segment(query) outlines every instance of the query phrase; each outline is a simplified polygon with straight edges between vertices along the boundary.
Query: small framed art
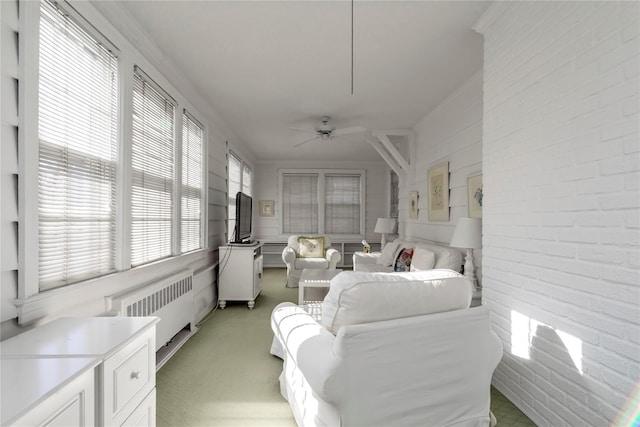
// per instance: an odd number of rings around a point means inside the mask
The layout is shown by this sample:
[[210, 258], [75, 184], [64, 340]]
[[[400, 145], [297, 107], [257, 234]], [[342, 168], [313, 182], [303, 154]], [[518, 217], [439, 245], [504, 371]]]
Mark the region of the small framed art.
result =
[[274, 200], [260, 200], [259, 205], [259, 212], [260, 216], [267, 217], [273, 217], [274, 215]]
[[449, 179], [448, 162], [443, 162], [429, 169], [428, 174], [428, 217], [429, 221], [449, 221]]
[[482, 174], [476, 174], [478, 175], [468, 176], [468, 214], [470, 218], [482, 218], [483, 194], [483, 189]]
[[409, 210], [408, 215], [410, 219], [418, 219], [418, 191], [412, 191], [410, 192], [409, 193]]

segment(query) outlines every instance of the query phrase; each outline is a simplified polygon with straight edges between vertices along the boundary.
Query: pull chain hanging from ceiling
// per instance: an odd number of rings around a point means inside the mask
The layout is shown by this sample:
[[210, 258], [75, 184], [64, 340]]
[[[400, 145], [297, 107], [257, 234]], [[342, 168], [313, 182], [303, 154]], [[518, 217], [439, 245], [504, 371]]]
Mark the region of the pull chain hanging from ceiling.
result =
[[354, 37], [354, 0], [351, 0], [351, 95], [355, 94], [354, 93]]

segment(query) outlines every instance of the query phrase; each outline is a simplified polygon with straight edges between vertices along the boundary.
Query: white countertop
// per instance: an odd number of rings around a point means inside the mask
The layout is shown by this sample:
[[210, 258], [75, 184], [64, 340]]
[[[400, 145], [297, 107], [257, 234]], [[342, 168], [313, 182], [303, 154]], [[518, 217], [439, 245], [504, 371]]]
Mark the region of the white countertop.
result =
[[158, 317], [101, 317], [79, 318], [69, 317], [67, 318], [60, 318], [31, 330], [28, 334], [21, 334], [0, 342], [0, 357], [5, 358], [52, 356], [56, 357], [69, 356], [86, 357], [90, 356], [104, 358], [117, 351], [131, 338], [142, 333], [159, 321]]

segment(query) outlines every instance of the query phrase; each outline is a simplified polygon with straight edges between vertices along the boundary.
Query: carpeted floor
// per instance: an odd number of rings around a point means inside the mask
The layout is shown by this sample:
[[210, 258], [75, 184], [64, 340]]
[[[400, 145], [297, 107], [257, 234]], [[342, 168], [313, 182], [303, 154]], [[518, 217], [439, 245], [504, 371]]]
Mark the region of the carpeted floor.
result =
[[[246, 303], [229, 303], [224, 310], [217, 310], [199, 325], [199, 331], [157, 372], [157, 427], [172, 426], [202, 426], [283, 427], [296, 426], [286, 401], [280, 396], [278, 379], [283, 361], [269, 354], [272, 337], [269, 320], [273, 307], [283, 301], [297, 302], [297, 289], [285, 288], [286, 269], [265, 269], [263, 276], [263, 290], [253, 310], [248, 310]], [[516, 426], [536, 426], [496, 390], [492, 390], [492, 409], [498, 419], [498, 427]]]

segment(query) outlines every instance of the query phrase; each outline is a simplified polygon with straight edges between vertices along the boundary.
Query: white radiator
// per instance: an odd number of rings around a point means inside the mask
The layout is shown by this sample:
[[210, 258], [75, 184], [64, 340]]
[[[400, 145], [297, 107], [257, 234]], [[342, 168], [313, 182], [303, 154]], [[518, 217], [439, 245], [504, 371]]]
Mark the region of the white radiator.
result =
[[174, 336], [188, 325], [192, 333], [195, 332], [193, 316], [194, 312], [193, 270], [185, 270], [149, 284], [106, 297], [107, 312], [119, 316], [135, 317], [154, 316], [161, 318], [156, 327], [156, 351], [170, 341]]

